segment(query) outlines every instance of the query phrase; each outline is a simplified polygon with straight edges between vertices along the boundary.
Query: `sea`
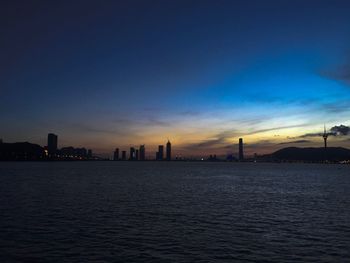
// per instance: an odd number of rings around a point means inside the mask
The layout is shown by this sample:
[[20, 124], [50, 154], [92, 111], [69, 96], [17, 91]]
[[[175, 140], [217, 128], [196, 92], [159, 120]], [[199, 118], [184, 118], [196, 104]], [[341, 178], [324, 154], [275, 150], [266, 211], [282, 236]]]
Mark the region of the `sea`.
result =
[[109, 161], [83, 162], [0, 162], [0, 262], [350, 262], [350, 166], [329, 164], [245, 163], [171, 162], [115, 162]]

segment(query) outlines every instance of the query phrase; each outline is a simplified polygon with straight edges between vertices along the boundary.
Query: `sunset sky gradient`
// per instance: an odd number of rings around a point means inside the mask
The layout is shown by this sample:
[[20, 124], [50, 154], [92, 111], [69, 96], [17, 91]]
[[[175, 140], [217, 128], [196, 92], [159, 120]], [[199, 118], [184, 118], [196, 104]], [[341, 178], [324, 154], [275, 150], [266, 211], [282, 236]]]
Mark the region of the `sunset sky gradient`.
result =
[[[322, 145], [322, 138], [316, 134], [322, 133], [324, 122], [329, 128], [342, 125], [350, 127], [350, 0], [326, 0], [204, 1], [164, 1], [2, 1], [0, 11], [1, 29], [0, 54], [0, 136], [5, 142], [28, 141], [46, 145], [46, 133], [53, 132], [59, 135], [59, 147], [71, 146], [92, 148], [94, 152], [108, 156], [116, 147], [127, 150], [132, 145], [146, 144], [147, 154], [153, 156], [158, 144], [165, 144], [168, 137], [173, 144], [174, 155], [197, 156], [215, 154], [237, 153], [238, 137], [244, 137], [246, 154], [267, 153], [288, 146], [309, 147]], [[350, 147], [350, 132], [338, 132], [329, 138], [329, 146]]]

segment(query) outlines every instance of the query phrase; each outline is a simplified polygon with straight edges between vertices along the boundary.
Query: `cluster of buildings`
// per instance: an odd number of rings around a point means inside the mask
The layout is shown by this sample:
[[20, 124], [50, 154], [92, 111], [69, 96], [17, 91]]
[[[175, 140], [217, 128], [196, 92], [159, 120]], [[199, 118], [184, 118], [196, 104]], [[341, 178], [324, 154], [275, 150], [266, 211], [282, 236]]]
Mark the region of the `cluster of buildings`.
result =
[[137, 149], [134, 147], [130, 147], [129, 155], [127, 159], [127, 153], [125, 150], [121, 151], [121, 156], [120, 153], [119, 148], [116, 148], [113, 155], [113, 160], [116, 161], [123, 160], [123, 161], [127, 160], [134, 161], [142, 161], [146, 160], [145, 155], [145, 145], [140, 145], [138, 149]]
[[11, 161], [25, 161], [66, 160], [94, 160], [99, 158], [94, 157], [91, 149], [81, 148], [68, 147], [58, 148], [58, 136], [50, 132], [47, 137], [47, 145], [43, 147], [37, 144], [26, 142], [5, 143], [0, 139], [0, 160]]
[[[146, 161], [146, 154], [145, 145], [140, 145], [139, 148], [135, 147], [130, 147], [129, 152], [124, 150], [120, 151], [120, 149], [116, 148], [113, 154], [113, 161]], [[165, 146], [161, 145], [158, 146], [158, 150], [155, 154], [155, 158], [150, 158], [150, 160], [162, 161], [166, 161], [177, 160], [177, 161], [184, 160], [197, 160], [195, 159], [188, 159], [176, 156], [174, 160], [172, 157], [172, 146], [169, 139]], [[239, 144], [238, 161], [244, 161], [243, 138], [239, 138]], [[220, 161], [215, 154], [208, 157], [207, 161]], [[230, 154], [227, 158], [228, 161], [238, 160], [231, 155]], [[200, 159], [203, 160], [205, 159]]]
[[[243, 138], [239, 138], [238, 148], [239, 146], [238, 154], [238, 158], [237, 158], [232, 154], [228, 154], [226, 157], [226, 159], [222, 159], [218, 158], [216, 154], [212, 154], [205, 160], [208, 161], [239, 161], [241, 162], [245, 160], [244, 158], [243, 145]], [[204, 158], [200, 159], [203, 161], [204, 161]]]
[[[58, 148], [58, 136], [53, 133], [49, 133], [47, 137], [47, 145], [43, 147], [39, 145], [28, 143], [4, 143], [0, 140], [1, 150], [0, 155], [0, 159], [9, 160], [95, 160], [100, 158], [93, 156], [92, 149], [80, 148], [76, 148], [71, 146], [67, 147]], [[197, 158], [191, 159], [176, 156], [172, 159], [172, 145], [169, 139], [165, 145], [158, 145], [158, 149], [154, 157], [149, 156], [146, 159], [146, 148], [144, 144], [137, 147], [130, 147], [129, 151], [124, 150], [120, 151], [120, 149], [116, 148], [113, 154], [113, 161], [143, 161], [147, 160], [166, 161], [170, 161], [174, 160], [178, 161], [185, 160], [198, 160]], [[239, 144], [238, 161], [244, 161], [243, 146], [243, 139], [239, 138]], [[220, 161], [215, 154], [210, 156], [205, 160], [210, 161]], [[229, 161], [238, 160], [231, 155], [226, 159]]]
[[[123, 161], [129, 160], [132, 161], [145, 161], [146, 159], [146, 152], [145, 145], [141, 145], [138, 147], [140, 148], [130, 147], [129, 154], [127, 157], [127, 152], [124, 150], [120, 152], [119, 148], [116, 148], [113, 155], [113, 160], [116, 161], [122, 160]], [[165, 161], [170, 161], [172, 160], [171, 153], [171, 144], [169, 140], [166, 144], [166, 148], [165, 155], [164, 154], [164, 148], [163, 144], [158, 146], [158, 150], [156, 153], [155, 160], [160, 161], [167, 160]]]
[[75, 148], [71, 146], [58, 149], [58, 137], [56, 134], [50, 133], [48, 135], [47, 141], [47, 145], [44, 149], [45, 155], [48, 159], [63, 160], [84, 160], [93, 159], [92, 149], [80, 148]]

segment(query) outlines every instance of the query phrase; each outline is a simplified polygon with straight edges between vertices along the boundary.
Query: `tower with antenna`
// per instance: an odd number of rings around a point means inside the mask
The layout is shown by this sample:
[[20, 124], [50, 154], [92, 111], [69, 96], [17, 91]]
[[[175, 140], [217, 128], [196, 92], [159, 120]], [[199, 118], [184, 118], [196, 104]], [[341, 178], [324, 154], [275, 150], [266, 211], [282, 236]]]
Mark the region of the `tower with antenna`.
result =
[[324, 141], [324, 147], [326, 151], [327, 148], [327, 144], [328, 134], [326, 130], [326, 126], [324, 124], [324, 133], [322, 137], [323, 137]]
[[324, 124], [324, 132], [322, 138], [323, 136], [324, 142], [324, 162], [327, 163], [327, 144], [328, 134], [326, 130], [326, 126]]

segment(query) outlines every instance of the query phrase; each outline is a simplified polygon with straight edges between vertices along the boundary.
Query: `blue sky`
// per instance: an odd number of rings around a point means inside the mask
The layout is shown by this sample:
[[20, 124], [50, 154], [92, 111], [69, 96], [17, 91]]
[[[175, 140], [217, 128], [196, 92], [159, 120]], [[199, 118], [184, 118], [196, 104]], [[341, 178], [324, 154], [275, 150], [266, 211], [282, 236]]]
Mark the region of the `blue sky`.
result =
[[[174, 144], [174, 150], [179, 154], [187, 155], [224, 154], [236, 151], [236, 143], [239, 137], [244, 136], [248, 153], [273, 151], [287, 144], [297, 146], [319, 146], [322, 142], [321, 138], [297, 139], [305, 134], [321, 132], [325, 122], [329, 128], [341, 125], [349, 126], [350, 86], [350, 3], [344, 0], [265, 1], [138, 1], [62, 1], [55, 3], [44, 1], [6, 1], [2, 3], [1, 14], [0, 73], [0, 122], [0, 136], [5, 141], [30, 141], [44, 145], [48, 131], [58, 133], [60, 146], [85, 146], [106, 155], [116, 147], [127, 149], [130, 145], [146, 144], [149, 154], [169, 138]], [[350, 147], [349, 135], [344, 134], [331, 137], [330, 145]]]

